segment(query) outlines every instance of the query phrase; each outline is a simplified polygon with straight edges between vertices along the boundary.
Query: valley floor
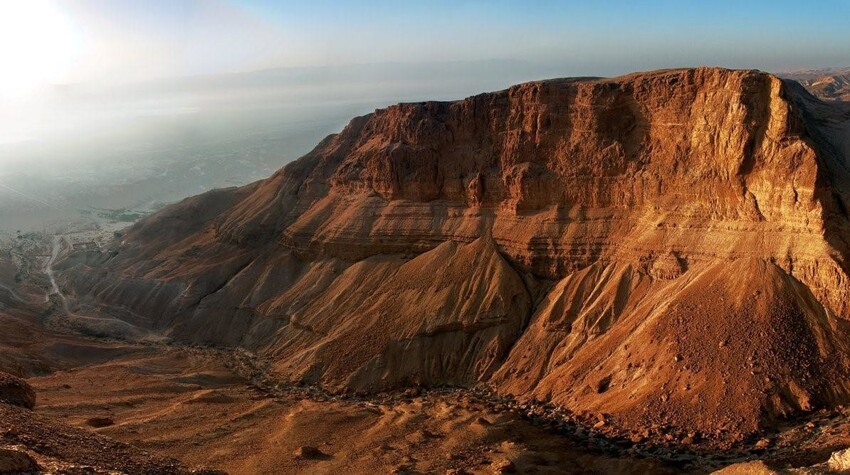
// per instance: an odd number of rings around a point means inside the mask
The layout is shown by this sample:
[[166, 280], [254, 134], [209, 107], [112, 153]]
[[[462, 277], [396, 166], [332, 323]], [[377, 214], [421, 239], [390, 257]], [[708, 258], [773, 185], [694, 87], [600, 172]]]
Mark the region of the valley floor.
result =
[[[178, 459], [189, 465], [205, 465], [236, 473], [447, 473], [489, 473], [515, 470], [521, 473], [624, 473], [671, 472], [673, 467], [660, 462], [607, 455], [582, 448], [578, 443], [536, 427], [511, 412], [499, 412], [464, 392], [436, 392], [399, 394], [376, 399], [327, 397], [306, 388], [273, 396], [244, 378], [229, 352], [175, 347], [143, 347], [114, 360], [30, 379], [39, 396], [38, 412], [74, 426], [83, 427], [150, 452]], [[320, 450], [315, 456], [298, 455], [304, 446]]]
[[[370, 396], [333, 396], [311, 387], [280, 387], [253, 356], [238, 350], [187, 347], [155, 341], [140, 343], [77, 335], [63, 325], [63, 306], [43, 273], [36, 270], [50, 254], [49, 241], [20, 247], [28, 250], [7, 255], [7, 275], [19, 275], [23, 263], [30, 274], [1, 283], [9, 288], [0, 297], [0, 370], [25, 376], [39, 397], [33, 418], [79, 429], [79, 444], [101, 444], [108, 451], [146, 457], [178, 460], [187, 466], [205, 466], [234, 473], [648, 473], [709, 472], [737, 463], [765, 459], [770, 466], [805, 467], [825, 463], [832, 452], [850, 446], [850, 409], [813, 414], [810, 420], [797, 421], [779, 433], [720, 452], [681, 445], [681, 440], [652, 441], [636, 444], [624, 439], [606, 438], [606, 427], [583, 427], [545, 419], [531, 408], [495, 399], [480, 391], [454, 389], [414, 390]], [[32, 424], [17, 411], [2, 421], [10, 427], [0, 445], [24, 444], [27, 451], [44, 460], [62, 456], [86, 460], [97, 447], [54, 446], [47, 423]], [[149, 473], [172, 473], [168, 461]], [[107, 437], [87, 440], [85, 432]], [[126, 444], [110, 449], [110, 439]]]

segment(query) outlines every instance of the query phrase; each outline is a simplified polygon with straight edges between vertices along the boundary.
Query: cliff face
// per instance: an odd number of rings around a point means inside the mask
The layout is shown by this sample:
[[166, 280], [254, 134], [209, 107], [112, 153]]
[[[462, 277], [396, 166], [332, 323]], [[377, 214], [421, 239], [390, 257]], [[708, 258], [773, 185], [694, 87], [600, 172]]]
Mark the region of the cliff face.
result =
[[575, 409], [611, 413], [627, 424], [645, 423], [649, 407], [661, 422], [709, 431], [725, 425], [749, 429], [775, 416], [847, 400], [847, 388], [833, 381], [847, 370], [846, 320], [850, 315], [847, 301], [848, 115], [840, 109], [820, 103], [795, 84], [755, 71], [693, 69], [637, 74], [614, 79], [558, 80], [529, 83], [455, 102], [400, 104], [357, 119], [269, 179], [238, 189], [216, 191], [178, 203], [132, 227], [111, 253], [74, 254], [64, 262], [65, 285], [84, 303], [109, 307], [132, 323], [162, 329], [181, 339], [249, 346], [274, 358], [284, 377], [318, 382], [330, 387], [375, 390], [405, 384], [489, 382], [518, 397], [554, 400]]
[[[754, 257], [770, 260], [808, 280], [832, 265], [828, 249], [809, 236], [823, 234], [824, 203], [815, 194], [820, 162], [813, 146], [804, 136], [805, 126], [784, 82], [764, 74], [703, 69], [630, 76], [622, 79], [581, 82], [566, 80], [524, 84], [496, 94], [485, 94], [454, 103], [403, 104], [354, 122], [320, 154], [321, 160], [295, 193], [306, 209], [273, 229], [286, 247], [354, 260], [381, 253], [420, 252], [446, 240], [471, 241], [489, 229], [500, 248], [520, 269], [554, 279], [599, 261], [636, 261], [648, 270], [674, 253], [681, 265], [722, 257]], [[827, 279], [817, 284], [819, 295], [843, 306], [839, 283]], [[245, 218], [223, 225], [224, 234], [243, 240]]]

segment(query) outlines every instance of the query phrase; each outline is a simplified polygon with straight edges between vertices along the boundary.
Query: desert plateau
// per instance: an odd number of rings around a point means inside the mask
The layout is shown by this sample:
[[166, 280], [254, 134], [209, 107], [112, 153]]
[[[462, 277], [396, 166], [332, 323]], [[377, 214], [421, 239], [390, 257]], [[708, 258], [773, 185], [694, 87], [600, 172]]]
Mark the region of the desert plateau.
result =
[[8, 0], [0, 9], [0, 474], [115, 475], [441, 474], [698, 474], [749, 475], [850, 473], [850, 83], [849, 4], [772, 2], [403, 2], [227, 0]]
[[[819, 470], [850, 443], [847, 320], [847, 162], [850, 107], [819, 99], [795, 82], [757, 71], [699, 68], [641, 73], [610, 79], [563, 79], [528, 83], [458, 101], [400, 104], [357, 118], [306, 155], [264, 180], [246, 186], [212, 191], [166, 207], [124, 230], [97, 237], [96, 246], [72, 246], [69, 236], [32, 233], [4, 242], [2, 310], [4, 461], [61, 473], [513, 473], [707, 473], [717, 470]], [[32, 392], [34, 404], [15, 397], [22, 391]]]

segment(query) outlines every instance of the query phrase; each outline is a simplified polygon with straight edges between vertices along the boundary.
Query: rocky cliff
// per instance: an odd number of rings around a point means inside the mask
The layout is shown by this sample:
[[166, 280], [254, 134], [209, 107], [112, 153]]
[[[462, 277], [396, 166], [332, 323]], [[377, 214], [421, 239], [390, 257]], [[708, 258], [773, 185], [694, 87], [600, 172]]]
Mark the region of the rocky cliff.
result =
[[845, 110], [818, 101], [798, 85], [760, 72], [702, 68], [637, 74], [611, 79], [564, 79], [528, 83], [454, 102], [399, 104], [353, 120], [344, 130], [266, 180], [237, 189], [217, 190], [175, 204], [131, 227], [109, 252], [74, 253], [62, 263], [63, 286], [82, 304], [104, 308], [131, 323], [195, 342], [245, 346], [272, 358], [286, 379], [319, 383], [331, 389], [375, 391], [410, 384], [489, 384], [518, 398], [548, 400], [574, 410], [606, 413], [627, 430], [657, 423], [708, 433], [752, 431], [784, 415], [848, 401], [848, 236], [850, 117]]

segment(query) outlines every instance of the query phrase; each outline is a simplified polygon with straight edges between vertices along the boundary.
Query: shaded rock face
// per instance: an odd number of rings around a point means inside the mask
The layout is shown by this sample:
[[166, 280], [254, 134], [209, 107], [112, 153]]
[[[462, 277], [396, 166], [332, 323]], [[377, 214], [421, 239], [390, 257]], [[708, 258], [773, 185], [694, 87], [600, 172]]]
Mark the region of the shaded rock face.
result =
[[39, 470], [38, 464], [25, 452], [17, 450], [4, 448], [0, 448], [0, 473], [5, 474], [11, 474], [32, 473]]
[[612, 79], [568, 79], [529, 83], [455, 102], [400, 104], [353, 120], [344, 130], [266, 180], [237, 189], [214, 191], [173, 205], [132, 227], [110, 253], [75, 253], [63, 262], [64, 285], [80, 302], [107, 306], [137, 324], [157, 328], [187, 340], [247, 346], [272, 358], [283, 378], [320, 383], [332, 389], [377, 390], [409, 384], [489, 384], [520, 398], [550, 400], [577, 410], [605, 412], [624, 425], [673, 425], [710, 432], [722, 427], [748, 430], [785, 415], [847, 400], [848, 347], [842, 336], [850, 313], [847, 304], [849, 114], [810, 96], [801, 86], [760, 72], [700, 68], [639, 74]]
[[35, 408], [36, 396], [34, 389], [25, 381], [7, 373], [0, 372], [0, 403], [5, 403], [31, 409]]

